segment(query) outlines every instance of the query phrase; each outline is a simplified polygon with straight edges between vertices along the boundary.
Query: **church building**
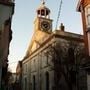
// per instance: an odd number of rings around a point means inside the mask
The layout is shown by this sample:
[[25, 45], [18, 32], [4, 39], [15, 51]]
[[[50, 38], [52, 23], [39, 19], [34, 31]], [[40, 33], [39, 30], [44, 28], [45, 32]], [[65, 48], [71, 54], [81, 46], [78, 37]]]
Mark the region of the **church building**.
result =
[[[60, 28], [57, 30], [52, 31], [54, 30], [53, 29], [52, 27], [53, 21], [50, 17], [51, 10], [50, 9], [46, 7], [45, 2], [43, 1], [40, 6], [37, 10], [37, 15], [34, 22], [34, 32], [30, 43], [25, 56], [22, 61], [22, 90], [77, 90], [76, 83], [80, 81], [76, 81], [76, 73], [75, 65], [77, 65], [77, 71], [78, 69], [78, 63], [81, 59], [82, 58], [81, 56], [79, 57], [80, 54], [83, 55], [83, 51], [84, 43], [83, 36], [81, 35], [65, 31], [65, 27], [61, 22]], [[83, 84], [82, 86], [84, 87]], [[72, 88], [74, 89], [69, 89]], [[86, 89], [81, 89], [84, 90]]]

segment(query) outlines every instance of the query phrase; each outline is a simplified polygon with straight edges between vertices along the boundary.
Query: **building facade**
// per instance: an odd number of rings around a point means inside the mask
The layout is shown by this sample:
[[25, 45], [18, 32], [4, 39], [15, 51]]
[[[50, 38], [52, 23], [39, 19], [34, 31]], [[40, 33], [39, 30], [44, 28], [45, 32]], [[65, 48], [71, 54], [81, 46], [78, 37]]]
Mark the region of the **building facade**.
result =
[[83, 32], [84, 36], [84, 40], [86, 51], [86, 52], [88, 59], [86, 59], [87, 62], [84, 68], [87, 72], [87, 90], [90, 90], [90, 0], [79, 0], [77, 7], [77, 12], [78, 10], [81, 14], [82, 20]]
[[79, 0], [77, 7], [77, 11], [81, 12], [82, 22], [83, 26], [84, 40], [86, 49], [86, 53], [90, 56], [90, 0]]
[[[76, 88], [79, 88], [78, 85], [76, 85], [77, 82], [81, 82], [76, 80], [78, 80], [78, 78], [76, 74], [75, 75], [74, 73], [76, 73], [76, 66], [74, 65], [78, 65], [77, 67], [77, 71], [79, 71], [79, 64], [80, 63], [76, 64], [81, 60], [81, 56], [78, 60], [76, 58], [79, 57], [77, 53], [76, 52], [80, 51], [84, 46], [83, 40], [83, 36], [78, 34], [67, 32], [66, 32], [64, 27], [62, 23], [59, 30], [52, 31], [52, 21], [53, 21], [50, 17], [50, 9], [45, 6], [45, 2], [42, 2], [42, 3], [38, 9], [37, 10], [37, 15], [34, 24], [34, 33], [28, 48], [25, 56], [22, 61], [22, 90], [79, 90]], [[68, 72], [68, 70], [71, 71], [71, 67], [72, 69], [72, 71], [76, 79], [72, 80], [74, 78], [71, 78], [72, 76], [70, 72]], [[66, 83], [70, 80], [71, 83], [70, 84]], [[82, 87], [85, 86], [84, 84], [80, 86]], [[64, 63], [67, 61], [68, 61], [68, 64]], [[85, 88], [81, 90], [86, 90]], [[69, 75], [70, 77], [70, 78], [68, 77]], [[75, 62], [74, 61], [75, 58]], [[68, 65], [68, 69], [67, 67]], [[75, 54], [75, 57], [74, 56]], [[67, 73], [69, 74], [66, 74]], [[71, 89], [72, 88], [74, 89]]]
[[11, 28], [12, 16], [14, 12], [14, 0], [0, 0], [0, 86], [1, 88], [1, 84], [5, 84], [6, 80], [5, 75], [7, 74], [8, 60], [9, 48], [9, 44], [12, 38], [12, 32]]

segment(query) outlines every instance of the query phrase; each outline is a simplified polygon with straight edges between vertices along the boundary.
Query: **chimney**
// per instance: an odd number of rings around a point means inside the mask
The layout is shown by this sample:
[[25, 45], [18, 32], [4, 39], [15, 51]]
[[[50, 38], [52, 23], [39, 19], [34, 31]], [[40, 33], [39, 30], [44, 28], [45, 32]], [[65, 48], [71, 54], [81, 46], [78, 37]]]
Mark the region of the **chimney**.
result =
[[64, 27], [63, 23], [61, 23], [60, 28], [61, 31], [64, 31], [65, 29], [65, 25]]

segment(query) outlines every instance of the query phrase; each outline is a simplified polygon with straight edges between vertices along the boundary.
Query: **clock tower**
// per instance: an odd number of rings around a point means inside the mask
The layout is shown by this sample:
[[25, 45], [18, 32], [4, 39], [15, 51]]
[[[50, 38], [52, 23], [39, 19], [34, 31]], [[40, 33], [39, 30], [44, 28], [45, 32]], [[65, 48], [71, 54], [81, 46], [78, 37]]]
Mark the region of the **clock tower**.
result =
[[41, 4], [39, 7], [36, 11], [37, 12], [37, 16], [34, 22], [35, 26], [33, 27], [35, 27], [35, 31], [40, 30], [46, 32], [52, 32], [52, 20], [50, 18], [50, 9], [45, 6], [45, 2], [43, 0]]

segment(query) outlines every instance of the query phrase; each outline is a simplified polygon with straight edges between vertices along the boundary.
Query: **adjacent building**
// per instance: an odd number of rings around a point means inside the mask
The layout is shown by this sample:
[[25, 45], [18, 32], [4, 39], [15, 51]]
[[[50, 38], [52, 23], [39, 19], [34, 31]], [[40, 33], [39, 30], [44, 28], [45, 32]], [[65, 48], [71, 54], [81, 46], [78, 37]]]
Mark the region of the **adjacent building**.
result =
[[84, 40], [86, 49], [86, 53], [90, 56], [90, 0], [79, 0], [77, 7], [77, 9], [81, 14], [82, 20], [82, 25], [83, 23], [82, 27], [83, 26]]
[[90, 0], [79, 0], [77, 7], [77, 12], [78, 10], [81, 14], [82, 20], [83, 32], [84, 36], [84, 40], [86, 51], [87, 56], [88, 58], [86, 60], [87, 64], [86, 62], [85, 67], [83, 67], [87, 72], [87, 90], [90, 90]]
[[5, 84], [6, 83], [6, 79], [5, 76], [7, 73], [8, 61], [9, 47], [10, 42], [12, 38], [12, 32], [11, 27], [12, 17], [14, 13], [14, 0], [0, 0], [0, 86], [1, 88], [1, 84]]
[[[53, 32], [52, 25], [53, 20], [50, 17], [50, 9], [45, 6], [45, 2], [42, 2], [42, 3], [40, 6], [37, 10], [37, 15], [34, 22], [34, 33], [33, 35], [30, 43], [25, 56], [22, 61], [22, 90], [68, 90], [68, 88], [72, 90], [71, 87], [73, 87], [73, 90], [79, 90], [76, 88], [79, 88], [80, 84], [83, 89], [81, 90], [86, 90], [86, 85], [84, 85], [84, 83], [79, 84], [80, 81], [77, 79], [81, 78], [83, 74], [78, 75], [79, 69], [79, 65], [82, 63], [77, 63], [82, 60], [81, 58], [82, 54], [79, 58], [80, 53], [83, 54], [81, 53], [85, 50], [80, 51], [84, 46], [83, 36], [81, 35], [65, 31], [65, 28], [63, 24], [61, 24], [59, 30], [54, 30]], [[70, 84], [66, 85], [68, 80], [72, 80]], [[67, 77], [72, 77], [72, 74], [74, 75], [73, 78], [66, 78]], [[81, 81], [84, 79], [82, 77], [82, 80]], [[69, 70], [70, 72], [67, 71]], [[70, 73], [71, 71], [72, 73]], [[74, 78], [75, 76], [75, 80]], [[69, 64], [66, 64], [67, 63]], [[75, 68], [76, 67], [78, 68]], [[86, 76], [86, 73], [85, 74]]]
[[18, 63], [16, 69], [16, 79], [15, 83], [17, 83], [17, 84], [20, 89], [21, 90], [22, 84], [22, 61], [18, 61]]

